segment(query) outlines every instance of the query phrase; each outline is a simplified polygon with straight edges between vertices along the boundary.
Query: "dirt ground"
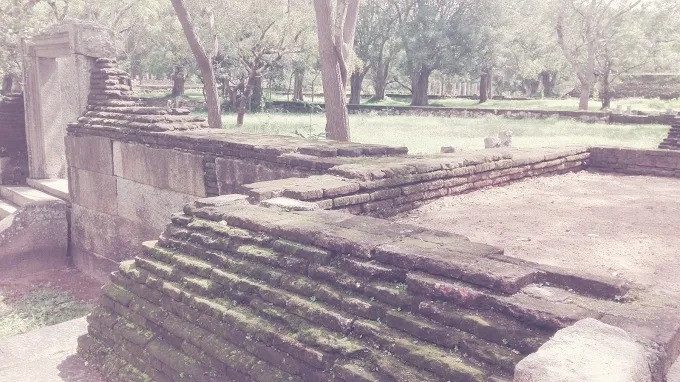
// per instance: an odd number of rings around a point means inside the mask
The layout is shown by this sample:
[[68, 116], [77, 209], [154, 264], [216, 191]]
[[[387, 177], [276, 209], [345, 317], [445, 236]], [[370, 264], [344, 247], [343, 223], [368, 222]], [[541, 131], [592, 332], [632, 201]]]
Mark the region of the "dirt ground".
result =
[[441, 199], [411, 212], [397, 216], [393, 220], [466, 235], [472, 240], [495, 245], [505, 249], [506, 254], [528, 260], [587, 272], [623, 278], [642, 286], [639, 302], [657, 306], [680, 307], [680, 179], [634, 176], [624, 176], [582, 172], [558, 176], [530, 179], [499, 188], [491, 188], [464, 195]]
[[0, 270], [0, 291], [4, 292], [5, 296], [10, 299], [19, 297], [37, 286], [48, 285], [55, 289], [68, 293], [80, 301], [86, 304], [95, 304], [100, 292], [101, 284], [91, 279], [73, 268], [64, 268], [55, 270], [34, 273], [19, 277], [15, 277], [11, 274], [4, 273]]

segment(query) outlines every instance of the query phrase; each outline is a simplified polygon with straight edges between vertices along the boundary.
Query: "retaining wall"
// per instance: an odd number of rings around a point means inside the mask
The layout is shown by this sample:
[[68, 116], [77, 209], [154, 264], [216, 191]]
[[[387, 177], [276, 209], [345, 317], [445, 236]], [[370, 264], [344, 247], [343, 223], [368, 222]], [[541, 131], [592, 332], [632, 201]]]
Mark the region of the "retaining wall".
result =
[[6, 96], [0, 96], [0, 184], [16, 184], [24, 182], [28, 175], [28, 165], [27, 146], [24, 115], [24, 106], [23, 97], [20, 93]]
[[634, 175], [644, 175], [674, 177], [680, 177], [680, 151], [674, 150], [649, 150], [609, 147], [597, 147], [591, 149], [591, 165], [593, 169], [605, 172], [613, 172]]
[[[456, 117], [477, 117], [491, 114], [511, 118], [565, 118], [576, 119], [586, 122], [596, 122], [630, 124], [671, 124], [677, 121], [678, 114], [668, 115], [638, 115], [616, 114], [609, 112], [574, 111], [562, 110], [513, 109], [485, 108], [442, 107], [426, 106], [392, 106], [370, 105], [347, 105], [350, 113], [369, 112], [377, 112], [392, 115], [410, 115]], [[268, 104], [271, 108], [298, 113], [321, 112], [325, 108], [323, 104], [283, 101], [273, 101]]]
[[[243, 197], [233, 195], [199, 200], [174, 217], [158, 241], [145, 243], [145, 255], [123, 263], [105, 289], [101, 305], [88, 317], [89, 334], [79, 339], [79, 353], [103, 369], [112, 380], [197, 381], [481, 381], [511, 379], [516, 362], [543, 344], [556, 330], [589, 315], [603, 316], [605, 311], [597, 311], [597, 298], [612, 301], [626, 295], [626, 286], [616, 280], [585, 277], [503, 256], [501, 249], [467, 240], [463, 237], [367, 217], [324, 211], [289, 212], [247, 204]], [[595, 310], [542, 298], [557, 290]], [[552, 286], [542, 291], [542, 283]]]

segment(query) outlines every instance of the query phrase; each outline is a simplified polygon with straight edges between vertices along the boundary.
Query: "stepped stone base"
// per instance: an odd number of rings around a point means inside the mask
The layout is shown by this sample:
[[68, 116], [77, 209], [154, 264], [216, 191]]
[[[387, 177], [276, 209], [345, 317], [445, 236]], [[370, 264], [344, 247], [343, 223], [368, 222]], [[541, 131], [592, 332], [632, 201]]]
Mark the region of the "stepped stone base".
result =
[[675, 123], [677, 124], [673, 124], [666, 139], [659, 145], [659, 149], [680, 150], [680, 123]]
[[628, 287], [619, 280], [586, 276], [506, 257], [499, 248], [469, 241], [465, 237], [338, 212], [289, 208], [252, 206], [245, 198], [230, 195], [199, 200], [174, 216], [157, 242], [146, 242], [143, 255], [123, 263], [105, 288], [100, 306], [88, 317], [88, 334], [80, 339], [79, 352], [114, 380], [197, 381], [417, 381], [510, 381], [516, 364], [547, 341], [556, 331], [582, 319], [615, 310], [624, 321]]

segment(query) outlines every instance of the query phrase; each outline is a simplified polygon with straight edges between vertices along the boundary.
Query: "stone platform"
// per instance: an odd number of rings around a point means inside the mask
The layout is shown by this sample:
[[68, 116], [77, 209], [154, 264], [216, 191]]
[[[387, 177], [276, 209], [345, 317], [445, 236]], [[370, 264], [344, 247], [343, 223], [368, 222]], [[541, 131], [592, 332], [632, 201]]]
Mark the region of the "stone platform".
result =
[[[297, 212], [251, 205], [241, 196], [224, 196], [199, 200], [174, 217], [157, 242], [145, 243], [145, 254], [121, 265], [104, 291], [102, 303], [89, 318], [89, 334], [80, 339], [79, 353], [102, 367], [107, 376], [121, 380], [178, 380], [178, 376], [197, 381], [235, 380], [366, 381], [392, 380], [403, 381], [510, 381], [516, 363], [543, 344], [556, 331], [586, 317], [606, 318], [627, 329], [640, 323], [636, 308], [621, 280], [586, 275], [506, 257], [501, 249], [472, 241], [461, 236], [373, 218], [318, 210]], [[648, 362], [659, 376], [676, 342], [668, 323], [635, 332], [651, 351]]]

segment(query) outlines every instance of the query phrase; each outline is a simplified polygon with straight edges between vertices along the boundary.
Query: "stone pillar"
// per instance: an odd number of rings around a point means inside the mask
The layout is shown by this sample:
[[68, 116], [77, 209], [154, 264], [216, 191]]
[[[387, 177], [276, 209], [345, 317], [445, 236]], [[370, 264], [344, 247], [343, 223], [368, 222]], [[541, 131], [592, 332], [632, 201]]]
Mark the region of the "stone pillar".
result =
[[90, 86], [90, 71], [96, 58], [113, 56], [115, 52], [113, 44], [113, 32], [89, 23], [71, 22], [58, 26], [46, 34], [22, 41], [24, 72], [24, 99], [29, 162], [29, 176], [34, 179], [55, 178], [67, 178], [67, 169], [64, 140], [67, 124], [76, 121], [86, 111]]

